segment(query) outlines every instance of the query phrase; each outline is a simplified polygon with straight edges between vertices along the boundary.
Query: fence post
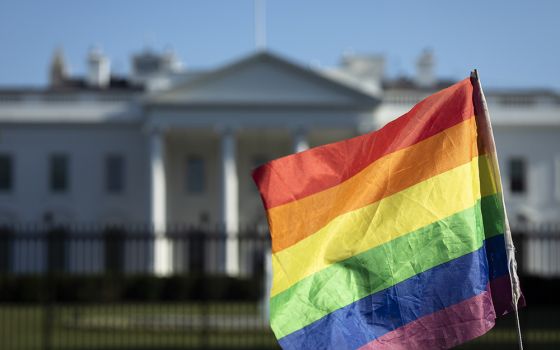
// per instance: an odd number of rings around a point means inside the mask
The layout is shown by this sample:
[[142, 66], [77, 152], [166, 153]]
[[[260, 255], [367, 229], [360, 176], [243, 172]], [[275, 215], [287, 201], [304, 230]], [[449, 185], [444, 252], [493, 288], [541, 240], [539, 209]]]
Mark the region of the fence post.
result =
[[[200, 300], [201, 304], [201, 340], [200, 349], [208, 349], [209, 327], [209, 316], [208, 293], [209, 291], [208, 286], [208, 282], [206, 276], [208, 272], [208, 268], [207, 263], [206, 254], [203, 253], [201, 258], [202, 260], [202, 269], [198, 273], [200, 274], [201, 292]], [[190, 237], [194, 237], [195, 243], [194, 245], [198, 247], [203, 250], [206, 248], [205, 243], [207, 240], [208, 236], [205, 237], [203, 232], [201, 231]]]
[[55, 313], [56, 281], [57, 275], [66, 271], [67, 267], [67, 244], [70, 237], [66, 227], [55, 227], [49, 226], [46, 235], [46, 258], [45, 289], [45, 304], [43, 337], [44, 341], [43, 349], [48, 350], [52, 349], [52, 337], [54, 329]]
[[12, 272], [12, 254], [13, 248], [12, 244], [14, 235], [13, 231], [11, 227], [5, 227], [1, 226], [0, 229], [0, 274], [8, 274]]
[[104, 269], [106, 273], [113, 274], [121, 274], [124, 272], [125, 258], [125, 239], [126, 231], [121, 227], [109, 227], [103, 231], [104, 255]]
[[525, 254], [527, 241], [527, 234], [524, 229], [515, 230], [512, 234], [512, 238], [514, 242], [515, 252], [515, 256], [518, 266], [517, 271], [521, 278], [523, 277], [527, 270], [525, 258]]

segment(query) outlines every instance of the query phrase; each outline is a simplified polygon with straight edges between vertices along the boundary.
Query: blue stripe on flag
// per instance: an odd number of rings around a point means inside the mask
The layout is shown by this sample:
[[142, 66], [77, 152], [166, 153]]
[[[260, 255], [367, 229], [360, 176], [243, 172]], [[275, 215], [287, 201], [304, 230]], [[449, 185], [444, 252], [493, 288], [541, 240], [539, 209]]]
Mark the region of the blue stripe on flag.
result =
[[508, 273], [503, 234], [485, 240], [483, 247], [476, 251], [430, 269], [382, 291], [372, 294], [329, 314], [317, 321], [280, 339], [279, 342], [283, 349], [355, 349], [383, 335], [419, 318], [460, 302], [484, 292], [489, 281]]

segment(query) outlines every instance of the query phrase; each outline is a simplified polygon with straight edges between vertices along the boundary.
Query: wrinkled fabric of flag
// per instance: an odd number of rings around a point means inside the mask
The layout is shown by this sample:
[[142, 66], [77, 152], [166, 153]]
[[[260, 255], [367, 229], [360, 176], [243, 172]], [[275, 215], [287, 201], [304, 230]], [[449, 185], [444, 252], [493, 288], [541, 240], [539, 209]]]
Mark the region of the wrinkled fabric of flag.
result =
[[494, 326], [496, 317], [509, 312], [518, 295], [513, 293], [510, 270], [506, 245], [509, 236], [493, 139], [487, 115], [479, 106], [473, 81], [466, 79], [421, 101], [409, 112], [375, 132], [274, 160], [255, 170], [253, 174], [266, 210], [272, 241], [273, 281], [270, 298], [270, 323], [279, 343], [285, 349], [426, 349], [449, 348], [484, 334]]

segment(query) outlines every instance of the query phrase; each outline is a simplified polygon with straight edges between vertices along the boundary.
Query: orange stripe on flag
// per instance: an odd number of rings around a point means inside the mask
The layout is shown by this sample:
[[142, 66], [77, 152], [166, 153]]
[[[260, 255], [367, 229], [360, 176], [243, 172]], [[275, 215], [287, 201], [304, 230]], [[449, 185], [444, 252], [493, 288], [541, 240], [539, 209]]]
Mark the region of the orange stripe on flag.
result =
[[472, 117], [414, 145], [390, 154], [374, 162], [357, 174], [339, 185], [278, 207], [271, 208], [267, 211], [272, 238], [273, 252], [281, 251], [316, 232], [338, 216], [368, 205], [405, 189], [413, 185], [466, 163], [478, 155], [476, 140], [476, 131], [475, 118]]

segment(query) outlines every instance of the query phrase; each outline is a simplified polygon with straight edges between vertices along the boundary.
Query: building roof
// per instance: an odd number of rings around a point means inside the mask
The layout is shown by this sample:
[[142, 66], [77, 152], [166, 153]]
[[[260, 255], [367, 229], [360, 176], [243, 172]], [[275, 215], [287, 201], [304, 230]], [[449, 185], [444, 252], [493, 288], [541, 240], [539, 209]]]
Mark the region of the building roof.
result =
[[255, 106], [288, 106], [299, 107], [303, 106], [330, 107], [368, 107], [372, 108], [380, 102], [376, 97], [329, 78], [319, 72], [309, 69], [268, 51], [262, 51], [250, 55], [178, 85], [169, 90], [149, 95], [146, 99], [147, 104], [153, 106], [223, 106], [242, 106], [246, 107]]
[[[203, 71], [188, 70], [175, 72], [162, 78], [157, 90], [136, 84], [128, 77], [111, 77], [109, 86], [101, 88], [89, 86], [83, 78], [65, 78], [62, 84], [45, 88], [0, 88], [0, 121], [13, 123], [26, 122], [75, 122], [138, 121], [149, 111], [141, 109], [145, 106], [157, 109], [173, 108], [205, 110], [212, 111], [216, 109], [240, 110], [249, 109], [255, 111], [259, 108], [275, 111], [290, 109], [334, 110], [345, 112], [351, 110], [367, 111], [382, 109], [382, 120], [392, 118], [405, 112], [413, 105], [430, 94], [455, 83], [448, 79], [437, 80], [433, 86], [423, 87], [410, 78], [384, 79], [380, 94], [370, 91], [351, 79], [340, 79], [320, 69], [312, 69], [268, 51], [260, 51], [211, 70]], [[505, 124], [559, 124], [560, 94], [550, 89], [496, 89], [486, 88], [485, 93], [496, 120]]]

